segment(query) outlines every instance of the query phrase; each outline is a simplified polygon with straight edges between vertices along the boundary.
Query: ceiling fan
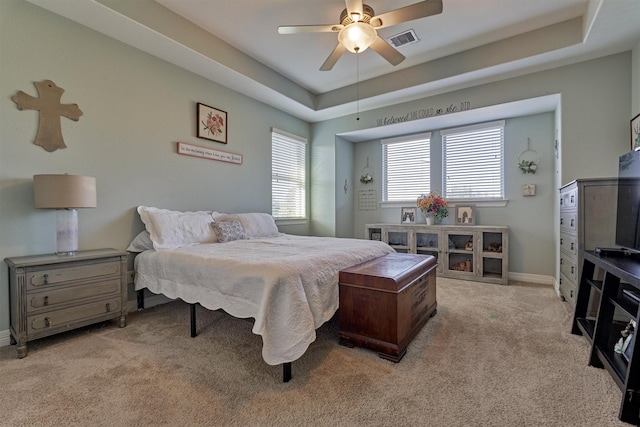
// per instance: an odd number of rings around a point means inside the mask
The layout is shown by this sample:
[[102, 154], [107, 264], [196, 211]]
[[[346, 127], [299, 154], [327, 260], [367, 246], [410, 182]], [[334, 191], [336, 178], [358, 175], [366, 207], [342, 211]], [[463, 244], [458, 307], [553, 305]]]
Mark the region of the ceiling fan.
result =
[[332, 69], [342, 55], [348, 50], [354, 53], [360, 53], [370, 47], [395, 67], [406, 58], [403, 55], [378, 35], [376, 30], [409, 21], [442, 13], [442, 0], [427, 0], [387, 12], [380, 15], [375, 15], [374, 11], [369, 5], [363, 4], [362, 0], [345, 0], [346, 6], [340, 16], [340, 24], [318, 25], [278, 26], [278, 34], [292, 34], [312, 32], [338, 32], [338, 44], [320, 68], [321, 71], [327, 71]]

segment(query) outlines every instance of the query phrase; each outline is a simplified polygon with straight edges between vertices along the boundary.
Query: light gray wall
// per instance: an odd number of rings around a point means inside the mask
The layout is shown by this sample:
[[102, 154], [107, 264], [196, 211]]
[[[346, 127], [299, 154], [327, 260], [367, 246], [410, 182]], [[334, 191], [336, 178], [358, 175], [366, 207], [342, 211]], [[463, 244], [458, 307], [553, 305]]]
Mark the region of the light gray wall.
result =
[[[309, 138], [309, 124], [205, 79], [23, 1], [1, 0], [0, 7], [0, 258], [55, 252], [56, 212], [34, 209], [32, 175], [47, 173], [68, 173], [94, 176], [97, 180], [98, 208], [79, 211], [80, 250], [107, 247], [125, 249], [133, 236], [144, 227], [134, 209], [140, 204], [180, 210], [212, 209], [225, 212], [271, 211], [271, 126]], [[36, 135], [39, 117], [36, 111], [20, 111], [10, 98], [20, 90], [37, 97], [34, 82], [50, 79], [65, 90], [61, 103], [77, 103], [84, 114], [77, 123], [62, 117], [62, 132], [68, 148], [50, 153], [32, 143]], [[220, 108], [228, 113], [228, 145], [196, 138], [196, 102]], [[177, 141], [243, 154], [245, 163], [238, 165], [180, 155], [176, 151]], [[0, 332], [8, 329], [7, 266], [0, 263]], [[308, 232], [308, 226], [281, 227], [282, 231], [303, 234]]]
[[[507, 120], [505, 126], [505, 191], [508, 204], [504, 207], [476, 207], [476, 223], [482, 225], [508, 225], [510, 229], [510, 270], [517, 272], [553, 276], [555, 272], [555, 252], [541, 249], [554, 247], [554, 231], [552, 225], [555, 221], [554, 207], [556, 196], [554, 181], [555, 160], [553, 144], [554, 126], [554, 114], [550, 112]], [[374, 190], [381, 196], [381, 142], [377, 140], [356, 144], [354, 169], [355, 192]], [[355, 237], [364, 238], [365, 224], [379, 222], [400, 223], [400, 207], [380, 207], [375, 211], [360, 211], [356, 205], [354, 211]], [[432, 190], [441, 191], [442, 185], [442, 140], [439, 130], [431, 129], [431, 174]], [[530, 138], [530, 147], [541, 155], [540, 166], [536, 174], [523, 174], [517, 167], [517, 157], [527, 148], [527, 138]], [[366, 165], [367, 156], [375, 169], [375, 181], [371, 184], [361, 184], [358, 180], [360, 168]], [[526, 183], [536, 184], [536, 196], [532, 197], [521, 196], [521, 186]], [[453, 211], [442, 223], [452, 224]], [[417, 221], [424, 222], [420, 214]], [[410, 203], [405, 206], [416, 206]]]
[[[52, 252], [55, 248], [55, 213], [33, 209], [32, 175], [42, 173], [72, 173], [96, 176], [98, 185], [98, 208], [80, 211], [80, 248], [114, 247], [123, 250], [142, 225], [134, 209], [141, 204], [177, 209], [216, 209], [222, 211], [270, 211], [270, 126], [310, 138], [310, 201], [312, 220], [309, 226], [288, 227], [282, 230], [298, 234], [345, 235], [362, 229], [355, 222], [355, 178], [363, 166], [356, 148], [336, 139], [337, 134], [377, 126], [377, 119], [423, 108], [444, 106], [469, 101], [473, 109], [556, 93], [562, 95], [561, 136], [563, 150], [556, 180], [563, 183], [575, 178], [612, 175], [617, 172], [615, 159], [628, 148], [628, 125], [631, 110], [636, 111], [640, 101], [638, 75], [638, 47], [634, 48], [633, 64], [630, 52], [438, 95], [377, 110], [361, 112], [359, 121], [352, 115], [311, 125], [25, 2], [17, 0], [1, 0], [0, 9], [0, 257]], [[36, 96], [34, 81], [50, 79], [66, 90], [62, 103], [78, 103], [84, 114], [77, 123], [62, 117], [62, 131], [69, 148], [49, 153], [33, 144], [39, 116], [35, 111], [19, 111], [10, 99], [19, 89]], [[229, 115], [229, 144], [225, 145], [195, 138], [196, 101], [226, 110]], [[244, 155], [242, 166], [176, 155], [177, 140]], [[6, 264], [0, 266], [0, 333], [8, 328]], [[345, 176], [353, 177], [346, 199], [340, 193]], [[539, 221], [548, 221], [547, 207], [542, 204], [531, 207], [544, 213]], [[528, 273], [528, 266], [513, 259], [510, 263]], [[531, 247], [531, 251], [550, 251], [544, 243]], [[512, 239], [526, 241], [527, 235], [516, 235]], [[483, 222], [490, 220], [482, 211]], [[530, 126], [525, 117], [521, 125]]]
[[632, 52], [632, 102], [631, 117], [634, 117], [638, 114], [640, 114], [640, 40], [634, 48]]
[[[335, 135], [377, 127], [379, 118], [403, 116], [409, 112], [427, 108], [437, 108], [469, 102], [473, 111], [512, 102], [556, 94], [560, 96], [560, 111], [554, 111], [558, 122], [552, 121], [553, 125], [545, 124], [542, 140], [548, 142], [542, 170], [536, 174], [536, 179], [542, 179], [539, 190], [540, 195], [526, 201], [520, 199], [517, 210], [521, 215], [515, 224], [507, 210], [489, 215], [480, 209], [478, 221], [491, 221], [514, 227], [510, 237], [513, 243], [510, 270], [515, 273], [553, 275], [558, 269], [553, 267], [550, 254], [556, 253], [557, 229], [554, 219], [558, 209], [555, 194], [558, 186], [578, 178], [617, 176], [617, 158], [629, 149], [629, 120], [631, 108], [632, 66], [632, 52], [627, 52], [611, 56], [447, 93], [385, 108], [360, 113], [360, 121], [350, 116], [313, 124], [314, 142], [323, 146], [322, 171], [331, 171], [331, 146], [335, 147]], [[355, 236], [362, 235], [362, 224], [378, 219], [395, 221], [396, 213], [380, 214], [358, 211], [354, 202]], [[339, 224], [344, 221], [344, 215], [331, 217], [332, 210], [314, 204], [313, 211], [322, 210], [322, 231], [328, 235], [342, 228]], [[335, 186], [318, 186], [313, 193], [313, 199], [327, 201], [326, 207], [338, 197]], [[547, 152], [553, 145], [556, 131], [560, 150], [557, 166], [552, 163], [554, 155]], [[361, 149], [356, 147], [356, 164], [352, 165], [354, 179], [363, 164]], [[534, 257], [517, 259], [523, 255], [517, 250], [522, 248]], [[335, 170], [336, 179], [343, 175], [343, 171]], [[525, 228], [524, 223], [537, 225], [532, 229]], [[374, 150], [367, 150], [372, 159]], [[312, 170], [317, 170], [316, 158]], [[519, 208], [526, 202], [526, 209]], [[516, 193], [520, 187], [514, 186]]]
[[354, 224], [353, 211], [355, 182], [351, 173], [352, 167], [354, 164], [354, 145], [350, 142], [336, 136], [336, 204], [335, 208], [336, 212], [336, 218], [341, 218], [337, 223], [335, 237], [353, 237]]

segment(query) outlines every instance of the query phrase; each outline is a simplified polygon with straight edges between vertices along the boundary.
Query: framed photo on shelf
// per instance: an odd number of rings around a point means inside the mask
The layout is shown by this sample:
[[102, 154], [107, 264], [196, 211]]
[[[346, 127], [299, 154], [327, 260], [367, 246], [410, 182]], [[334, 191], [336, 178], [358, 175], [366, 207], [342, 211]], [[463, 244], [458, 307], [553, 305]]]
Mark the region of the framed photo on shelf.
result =
[[413, 207], [402, 207], [401, 210], [401, 223], [406, 224], [412, 224], [416, 223], [416, 216], [417, 208]]
[[372, 231], [370, 234], [370, 240], [380, 241], [382, 240], [381, 236], [381, 232], [377, 231]]
[[475, 205], [455, 205], [455, 225], [475, 225], [475, 216], [474, 218], [475, 210]]
[[197, 103], [197, 137], [227, 144], [227, 112], [209, 106], [201, 103]]
[[631, 150], [640, 150], [640, 113], [630, 120], [631, 143]]

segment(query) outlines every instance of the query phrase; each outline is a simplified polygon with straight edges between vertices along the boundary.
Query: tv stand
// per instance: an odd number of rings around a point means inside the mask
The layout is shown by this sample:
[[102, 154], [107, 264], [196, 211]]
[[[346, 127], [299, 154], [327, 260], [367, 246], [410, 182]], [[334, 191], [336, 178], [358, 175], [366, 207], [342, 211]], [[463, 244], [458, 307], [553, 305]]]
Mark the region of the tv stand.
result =
[[[640, 303], [635, 299], [625, 297], [630, 291], [634, 294], [640, 290], [640, 261], [634, 256], [607, 257], [597, 255], [591, 251], [583, 251], [583, 267], [579, 285], [575, 311], [571, 333], [578, 335], [583, 335], [591, 346], [589, 360], [589, 366], [606, 369], [622, 391], [622, 398], [618, 416], [622, 421], [640, 426], [640, 340], [637, 336], [640, 332]], [[632, 349], [627, 360], [623, 355], [614, 351], [614, 346], [621, 336], [620, 332], [626, 322], [617, 321], [614, 317], [618, 318], [621, 312], [626, 319], [635, 319], [637, 327], [630, 345]], [[589, 308], [590, 300], [599, 301], [595, 318]]]

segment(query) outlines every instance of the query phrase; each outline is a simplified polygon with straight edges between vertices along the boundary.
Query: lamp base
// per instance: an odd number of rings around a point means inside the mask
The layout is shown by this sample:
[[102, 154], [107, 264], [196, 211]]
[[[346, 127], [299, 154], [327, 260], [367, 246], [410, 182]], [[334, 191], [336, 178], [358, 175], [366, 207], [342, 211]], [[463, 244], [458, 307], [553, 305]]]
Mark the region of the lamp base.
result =
[[78, 213], [77, 209], [59, 209], [57, 212], [57, 239], [56, 254], [60, 256], [69, 256], [76, 255], [78, 248]]

